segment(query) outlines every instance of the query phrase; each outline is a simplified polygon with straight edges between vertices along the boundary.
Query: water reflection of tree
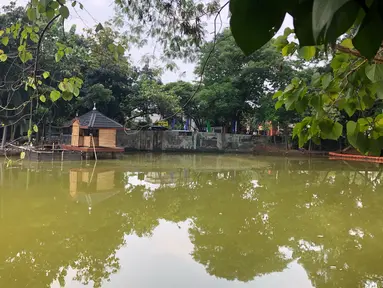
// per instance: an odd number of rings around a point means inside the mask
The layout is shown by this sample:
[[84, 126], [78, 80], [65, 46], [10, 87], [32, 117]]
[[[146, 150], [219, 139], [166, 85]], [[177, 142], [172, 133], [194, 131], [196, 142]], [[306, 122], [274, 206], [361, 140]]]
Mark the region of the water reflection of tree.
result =
[[[69, 267], [77, 271], [76, 279], [84, 283], [92, 282], [98, 287], [120, 268], [116, 252], [124, 244], [124, 235], [134, 233], [140, 236], [150, 236], [160, 219], [176, 222], [192, 219], [189, 234], [194, 247], [192, 257], [204, 266], [209, 274], [231, 280], [249, 281], [260, 275], [283, 270], [293, 258], [303, 265], [315, 287], [352, 287], [374, 282], [382, 284], [383, 276], [379, 265], [383, 259], [383, 249], [380, 244], [383, 237], [381, 205], [383, 201], [382, 189], [378, 184], [382, 174], [360, 173], [358, 169], [345, 171], [344, 166], [334, 167], [333, 171], [310, 169], [306, 163], [295, 163], [290, 161], [283, 165], [259, 170], [215, 172], [189, 172], [186, 180], [181, 176], [175, 179], [173, 185], [160, 185], [156, 190], [149, 193], [148, 188], [142, 185], [130, 185], [124, 193], [119, 193], [93, 209], [91, 216], [84, 205], [74, 205], [68, 198], [68, 177], [59, 186], [56, 179], [63, 179], [59, 171], [29, 173], [29, 190], [25, 191], [26, 170], [7, 171], [5, 177], [12, 180], [13, 186], [12, 195], [4, 194], [7, 207], [0, 225], [4, 236], [0, 237], [0, 262], [4, 263], [0, 272], [0, 287], [7, 287], [16, 278], [15, 287], [48, 287], [55, 280], [63, 281]], [[124, 172], [116, 170], [118, 186], [123, 188], [128, 180]], [[293, 250], [292, 258], [288, 258], [281, 250], [281, 246]], [[45, 192], [33, 183], [45, 182]]]
[[[153, 199], [147, 200], [158, 205], [151, 207], [154, 218], [164, 218], [171, 221], [181, 221], [187, 218], [194, 219], [189, 235], [194, 245], [193, 258], [204, 265], [209, 273], [219, 277], [249, 281], [256, 276], [284, 269], [289, 261], [280, 251], [280, 247], [289, 247], [293, 252], [293, 258], [298, 260], [306, 269], [309, 276], [316, 287], [350, 287], [351, 283], [361, 286], [367, 281], [380, 282], [382, 275], [379, 266], [383, 254], [379, 244], [382, 238], [381, 220], [382, 189], [372, 182], [378, 174], [366, 179], [366, 173], [357, 171], [342, 171], [339, 166], [337, 171], [322, 171], [299, 169], [291, 166], [291, 170], [270, 169], [253, 173], [245, 172], [229, 173], [223, 177], [220, 173], [200, 174], [197, 186], [180, 185], [172, 189], [166, 188], [157, 190]], [[257, 183], [251, 182], [254, 178], [258, 179]]]

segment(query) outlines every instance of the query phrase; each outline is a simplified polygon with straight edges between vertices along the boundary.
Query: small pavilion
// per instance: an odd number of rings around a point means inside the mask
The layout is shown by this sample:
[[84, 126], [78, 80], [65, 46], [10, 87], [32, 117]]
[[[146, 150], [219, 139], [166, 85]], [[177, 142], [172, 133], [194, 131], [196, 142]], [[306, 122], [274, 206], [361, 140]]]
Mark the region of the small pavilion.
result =
[[100, 113], [94, 106], [93, 110], [81, 116], [74, 118], [69, 125], [72, 127], [71, 138], [71, 145], [61, 145], [63, 150], [77, 151], [89, 153], [100, 152], [124, 152], [124, 148], [118, 147], [116, 146], [117, 138], [117, 130], [124, 130], [123, 126], [117, 122]]

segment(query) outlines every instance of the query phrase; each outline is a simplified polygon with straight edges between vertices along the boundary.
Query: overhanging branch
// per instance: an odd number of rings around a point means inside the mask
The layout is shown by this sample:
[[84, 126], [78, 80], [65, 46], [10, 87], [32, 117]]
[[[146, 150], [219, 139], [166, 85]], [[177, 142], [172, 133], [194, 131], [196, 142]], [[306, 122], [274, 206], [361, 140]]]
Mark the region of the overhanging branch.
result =
[[[340, 51], [344, 53], [350, 54], [360, 58], [366, 58], [357, 50], [348, 48], [341, 45], [336, 45], [336, 50]], [[372, 61], [379, 64], [383, 64], [383, 58], [378, 56], [375, 56]]]

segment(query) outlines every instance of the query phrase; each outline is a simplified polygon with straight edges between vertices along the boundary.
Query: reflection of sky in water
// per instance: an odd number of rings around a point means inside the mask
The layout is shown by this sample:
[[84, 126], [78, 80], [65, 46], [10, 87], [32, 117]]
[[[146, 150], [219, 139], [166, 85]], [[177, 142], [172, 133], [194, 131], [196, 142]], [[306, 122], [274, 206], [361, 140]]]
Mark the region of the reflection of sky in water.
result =
[[125, 173], [128, 178], [127, 179], [127, 183], [124, 187], [128, 190], [126, 191], [129, 192], [129, 188], [132, 188], [136, 186], [145, 186], [146, 189], [150, 191], [154, 191], [160, 187], [160, 184], [155, 183], [151, 183], [145, 180], [140, 180], [138, 174], [139, 173]]
[[[117, 252], [117, 256], [120, 260], [121, 268], [117, 273], [111, 276], [111, 281], [104, 283], [102, 287], [111, 288], [123, 288], [127, 287], [138, 288], [164, 288], [181, 287], [186, 288], [202, 287], [211, 288], [258, 287], [310, 288], [313, 287], [304, 269], [296, 261], [292, 261], [284, 271], [280, 272], [276, 272], [256, 278], [252, 281], [246, 283], [238, 281], [230, 281], [212, 276], [207, 273], [204, 266], [198, 263], [192, 258], [191, 253], [193, 249], [193, 245], [190, 241], [188, 231], [190, 224], [186, 222], [175, 224], [161, 220], [159, 225], [153, 232], [153, 236], [149, 238], [140, 238], [135, 235], [130, 235], [125, 237], [126, 245]], [[70, 280], [75, 276], [75, 271], [71, 270], [68, 274], [66, 278], [67, 287], [83, 287], [79, 282]], [[284, 259], [292, 259], [291, 250], [287, 247], [280, 247], [279, 251]], [[60, 287], [57, 282], [52, 285], [52, 288]]]

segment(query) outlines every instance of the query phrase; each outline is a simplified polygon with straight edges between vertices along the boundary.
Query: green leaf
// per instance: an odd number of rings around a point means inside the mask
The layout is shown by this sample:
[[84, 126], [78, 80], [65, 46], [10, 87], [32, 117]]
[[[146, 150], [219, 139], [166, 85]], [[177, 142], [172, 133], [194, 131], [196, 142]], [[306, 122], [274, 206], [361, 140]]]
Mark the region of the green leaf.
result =
[[32, 134], [32, 130], [30, 129], [29, 128], [27, 134], [29, 139], [30, 139]]
[[308, 98], [306, 97], [304, 97], [300, 100], [295, 102], [295, 108], [298, 113], [302, 113], [305, 112], [306, 109], [308, 105]]
[[8, 56], [5, 54], [0, 54], [0, 62], [5, 62], [7, 60]]
[[80, 93], [80, 92], [79, 88], [75, 86], [73, 89], [73, 93], [75, 97], [78, 97]]
[[274, 46], [279, 50], [283, 48], [287, 45], [289, 44], [289, 43], [286, 36], [282, 35], [280, 36], [278, 36], [273, 42], [273, 46]]
[[9, 42], [9, 37], [3, 37], [1, 40], [2, 44], [5, 46], [7, 46]]
[[326, 135], [326, 139], [335, 140], [336, 140], [341, 136], [343, 131], [343, 127], [339, 122], [335, 122], [332, 126], [331, 132], [327, 134]]
[[347, 134], [347, 138], [350, 144], [354, 147], [356, 147], [357, 137], [358, 132], [359, 134], [359, 128], [356, 122], [352, 121], [348, 121], [346, 125]]
[[24, 45], [20, 45], [18, 48], [19, 53], [20, 52], [25, 51], [25, 46]]
[[40, 0], [40, 5], [44, 6], [44, 7], [48, 5], [51, 0]]
[[102, 30], [104, 30], [104, 28], [102, 24], [101, 23], [97, 23], [99, 24], [97, 25], [95, 31], [96, 33]]
[[123, 55], [125, 51], [125, 49], [119, 44], [117, 47], [117, 52], [120, 54], [118, 55]]
[[25, 63], [30, 60], [34, 58], [33, 57], [32, 53], [27, 51], [28, 50], [23, 50], [19, 52], [19, 57], [22, 62]]
[[59, 50], [64, 50], [66, 47], [66, 45], [60, 42], [56, 42], [56, 46], [57, 46]]
[[322, 87], [324, 90], [328, 88], [332, 80], [332, 75], [330, 73], [326, 73], [328, 74], [323, 75], [321, 80], [322, 84]]
[[112, 52], [116, 51], [115, 50], [115, 46], [116, 47], [114, 44], [110, 43], [111, 44], [107, 44], [109, 45], [107, 46], [109, 51]]
[[35, 123], [35, 125], [33, 125], [33, 131], [37, 133], [38, 131], [38, 127]]
[[65, 54], [64, 55], [64, 51], [60, 50], [55, 54], [55, 61], [58, 62], [62, 59]]
[[73, 49], [70, 47], [66, 47], [65, 50], [65, 54], [68, 55], [72, 53]]
[[322, 110], [321, 100], [321, 96], [317, 94], [315, 94], [311, 97], [310, 102], [311, 106], [317, 111], [318, 111], [318, 112]]
[[283, 95], [283, 92], [282, 91], [278, 91], [273, 95], [272, 99], [274, 99], [278, 98]]
[[62, 17], [66, 19], [69, 17], [69, 10], [66, 6], [62, 6], [59, 8], [59, 12]]
[[267, 43], [275, 34], [281, 25], [284, 19], [286, 11], [280, 1], [271, 0], [265, 1], [243, 0], [232, 0], [230, 3], [230, 12], [231, 14], [230, 25], [233, 36], [237, 44], [246, 55], [249, 55]]
[[42, 75], [44, 79], [46, 79], [50, 76], [50, 72], [46, 71], [45, 72], [44, 71]]
[[367, 65], [365, 69], [366, 76], [374, 83], [376, 82], [383, 81], [383, 64], [370, 64], [372, 65]]
[[23, 160], [25, 159], [26, 154], [24, 151], [20, 153], [20, 159]]
[[362, 132], [367, 131], [370, 125], [371, 120], [369, 123], [368, 119], [364, 118], [359, 118], [357, 122], [359, 125], [360, 131]]
[[306, 60], [307, 61], [311, 60], [315, 55], [316, 53], [316, 47], [314, 46], [305, 46], [300, 48], [298, 53], [300, 57]]
[[53, 90], [52, 92], [51, 90], [50, 97], [50, 98], [52, 101], [53, 102], [57, 101], [61, 96], [61, 93], [59, 91], [55, 90]]
[[58, 87], [61, 91], [65, 91], [66, 89], [66, 88], [63, 82], [60, 82], [58, 86]]
[[30, 39], [35, 43], [38, 43], [39, 39], [38, 35], [36, 33], [32, 32], [30, 35]]
[[77, 3], [77, 1], [73, 1], [71, 5], [73, 7], [75, 7]]
[[55, 17], [55, 11], [53, 9], [49, 9], [46, 11], [46, 15], [48, 19], [49, 20], [53, 19], [54, 15]]
[[356, 110], [356, 106], [355, 103], [348, 101], [345, 104], [345, 105], [344, 109], [346, 113], [347, 113], [349, 117], [353, 116]]
[[357, 1], [352, 0], [349, 1], [338, 10], [333, 17], [332, 21], [326, 29], [324, 35], [326, 39], [326, 43], [335, 43], [340, 36], [344, 34], [352, 27], [359, 12], [361, 7]]
[[60, 5], [57, 1], [52, 1], [49, 6], [53, 9], [57, 9]]
[[299, 123], [295, 124], [295, 125], [293, 129], [293, 138], [294, 138], [298, 135], [299, 135], [302, 129], [302, 123]]
[[313, 31], [314, 39], [317, 40], [319, 36], [323, 29], [327, 30], [329, 28], [335, 14], [340, 8], [350, 0], [314, 0], [312, 9], [313, 13], [312, 24], [313, 22]]
[[332, 132], [332, 128], [334, 123], [333, 121], [327, 118], [325, 118], [320, 120], [319, 124], [318, 124], [320, 129], [323, 133], [328, 134]]
[[302, 95], [304, 95], [307, 89], [305, 86], [302, 86], [302, 87], [296, 90], [287, 97], [285, 101], [285, 106], [286, 110], [291, 110], [295, 108], [295, 102], [299, 100]]
[[294, 30], [288, 27], [286, 28], [285, 28], [284, 32], [284, 36], [286, 36], [286, 37], [295, 32], [294, 31]]
[[72, 93], [73, 93], [73, 86], [70, 82], [66, 82], [65, 84], [64, 82], [65, 91]]
[[347, 48], [352, 49], [354, 48], [354, 46], [352, 42], [352, 39], [348, 38], [344, 40], [343, 40], [340, 45]]
[[295, 86], [292, 84], [290, 84], [285, 88], [284, 93], [287, 93], [295, 89]]
[[373, 139], [369, 139], [368, 155], [376, 156], [380, 156], [383, 145], [383, 137], [378, 137], [380, 138]]
[[294, 22], [293, 22], [295, 34], [299, 40], [299, 44], [303, 47], [304, 46], [312, 46], [318, 44], [314, 40], [312, 25], [313, 25], [312, 14], [313, 1], [300, 1], [295, 7], [291, 13], [293, 17]]
[[65, 101], [69, 101], [72, 100], [73, 96], [73, 94], [67, 91], [65, 91], [62, 93], [62, 97]]
[[80, 9], [83, 9], [84, 7], [82, 3], [80, 3]]
[[46, 97], [43, 95], [42, 94], [39, 98], [42, 103], [45, 103], [46, 101]]
[[[45, 13], [46, 12], [46, 8], [47, 7], [43, 6], [40, 2], [37, 7], [38, 12], [41, 13]], [[37, 30], [36, 32], [38, 32]]]
[[319, 87], [321, 84], [321, 74], [317, 72], [316, 72], [312, 75], [311, 84], [311, 85], [315, 87]]
[[374, 121], [375, 125], [379, 127], [383, 127], [383, 114], [379, 114], [378, 117], [377, 115]]
[[276, 102], [275, 107], [276, 110], [280, 109], [284, 103], [284, 101], [282, 100], [280, 100]]
[[283, 56], [287, 56], [291, 55], [295, 52], [297, 48], [297, 44], [293, 42], [291, 42], [282, 49], [282, 54]]
[[[348, 67], [349, 65], [348, 61], [349, 59], [350, 58], [348, 54], [342, 53], [337, 53], [333, 59], [331, 61], [331, 66], [334, 70], [338, 70], [340, 68], [344, 66], [341, 66], [345, 63], [346, 63]], [[339, 71], [335, 71], [333, 72], [337, 72]]]
[[27, 9], [27, 16], [30, 21], [35, 21], [37, 18], [36, 9], [32, 7], [31, 7]]
[[357, 35], [353, 38], [353, 43], [356, 49], [364, 56], [369, 59], [373, 59], [381, 45], [383, 36], [383, 21], [380, 15], [379, 2], [381, 1], [374, 1], [372, 5], [368, 10], [368, 12], [364, 18], [360, 28], [359, 29]]
[[383, 81], [378, 82], [375, 84], [377, 84], [376, 91], [377, 96], [379, 99], [383, 99]]

